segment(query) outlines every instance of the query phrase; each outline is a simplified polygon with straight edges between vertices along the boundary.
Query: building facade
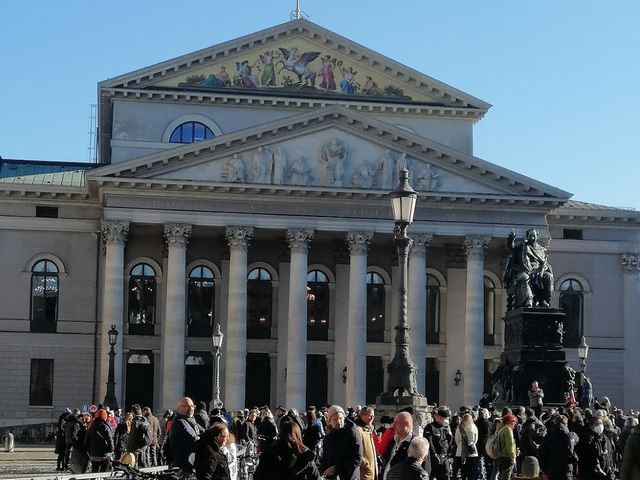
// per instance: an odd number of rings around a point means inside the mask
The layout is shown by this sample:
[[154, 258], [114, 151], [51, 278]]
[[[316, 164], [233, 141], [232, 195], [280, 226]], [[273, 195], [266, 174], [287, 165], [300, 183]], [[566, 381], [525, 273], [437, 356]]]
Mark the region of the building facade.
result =
[[487, 103], [382, 56], [306, 20], [300, 19], [99, 83], [99, 166], [32, 174], [6, 174], [0, 181], [0, 237], [5, 246], [0, 331], [0, 411], [5, 419], [50, 418], [66, 407], [100, 402], [106, 393], [110, 325], [120, 332], [115, 348], [116, 395], [120, 404], [143, 403], [158, 411], [173, 407], [183, 394], [208, 402], [212, 397], [212, 330], [217, 321], [223, 330], [222, 396], [228, 409], [265, 404], [304, 408], [309, 404], [336, 403], [350, 405], [371, 403], [385, 387], [386, 367], [393, 355], [393, 330], [398, 308], [398, 273], [388, 192], [394, 188], [400, 168], [409, 168], [412, 186], [419, 191], [409, 269], [409, 315], [411, 350], [420, 389], [431, 400], [454, 407], [477, 403], [502, 354], [506, 297], [502, 278], [506, 257], [506, 237], [513, 227], [520, 238], [529, 227], [537, 228], [549, 249], [554, 273], [554, 306], [566, 309], [565, 342], [571, 366], [579, 370], [576, 348], [583, 334], [591, 347], [588, 370], [596, 392], [627, 408], [639, 408], [640, 382], [632, 370], [640, 361], [636, 345], [640, 337], [640, 213], [570, 200], [571, 194], [473, 156], [473, 127], [491, 107]]

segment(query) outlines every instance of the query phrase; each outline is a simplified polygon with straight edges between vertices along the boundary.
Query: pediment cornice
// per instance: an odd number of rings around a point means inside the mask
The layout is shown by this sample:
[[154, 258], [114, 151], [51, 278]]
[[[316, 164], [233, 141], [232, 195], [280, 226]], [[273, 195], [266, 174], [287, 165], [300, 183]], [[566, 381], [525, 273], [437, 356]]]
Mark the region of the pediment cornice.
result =
[[478, 109], [485, 112], [490, 108], [490, 104], [382, 55], [305, 19], [297, 19], [214, 46], [109, 79], [99, 83], [99, 89], [118, 88], [132, 88], [136, 89], [148, 87], [157, 82], [181, 75], [190, 70], [208, 65], [232, 55], [257, 49], [265, 49], [275, 42], [302, 37], [322, 45], [353, 61], [363, 64], [376, 71], [399, 82], [420, 90], [427, 96], [444, 105]]
[[289, 117], [240, 131], [226, 134], [207, 141], [186, 145], [117, 164], [106, 166], [87, 173], [91, 176], [109, 176], [131, 178], [151, 177], [177, 169], [195, 165], [271, 142], [280, 141], [332, 127], [338, 128], [386, 147], [395, 149], [448, 171], [495, 188], [507, 195], [516, 196], [523, 195], [531, 197], [553, 197], [566, 200], [570, 197], [569, 193], [508, 170], [389, 124], [339, 106], [331, 106], [326, 108]]

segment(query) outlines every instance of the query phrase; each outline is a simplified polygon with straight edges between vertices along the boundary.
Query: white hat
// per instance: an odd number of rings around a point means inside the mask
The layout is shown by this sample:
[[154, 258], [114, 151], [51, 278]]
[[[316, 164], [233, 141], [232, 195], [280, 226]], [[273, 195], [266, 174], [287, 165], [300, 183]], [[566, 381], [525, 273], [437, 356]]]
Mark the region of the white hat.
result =
[[329, 408], [328, 415], [328, 419], [330, 420], [332, 416], [338, 413], [342, 413], [342, 415], [346, 417], [344, 409], [338, 405], [334, 405]]

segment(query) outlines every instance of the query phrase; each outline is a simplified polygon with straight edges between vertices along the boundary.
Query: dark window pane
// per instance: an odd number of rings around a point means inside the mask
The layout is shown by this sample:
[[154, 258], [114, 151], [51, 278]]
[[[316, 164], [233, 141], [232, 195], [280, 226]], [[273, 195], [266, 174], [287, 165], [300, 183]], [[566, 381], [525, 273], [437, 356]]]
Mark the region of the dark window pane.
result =
[[206, 128], [205, 135], [205, 139], [212, 139], [214, 136], [212, 131], [208, 128]]
[[[258, 279], [254, 280], [249, 280], [247, 286], [247, 338], [270, 338], [272, 321], [272, 284], [270, 280], [265, 280]], [[259, 271], [264, 269], [255, 269]]]
[[131, 271], [132, 274], [129, 281], [129, 295], [128, 310], [129, 334], [142, 335], [154, 335], [156, 296], [156, 281], [153, 268], [146, 264], [138, 264]]
[[[44, 261], [38, 263], [43, 265], [41, 271], [32, 273], [31, 284], [31, 319], [30, 332], [49, 333], [56, 332], [58, 297], [58, 273], [45, 273], [53, 268], [57, 269], [52, 262]], [[48, 263], [54, 267], [49, 267]]]
[[383, 284], [373, 283], [367, 284], [367, 341], [372, 342], [384, 342], [385, 317], [385, 288]]
[[170, 139], [170, 142], [173, 143], [181, 143], [181, 128], [179, 127], [172, 132]]
[[54, 359], [31, 359], [30, 378], [30, 383], [29, 406], [53, 406]]
[[563, 343], [565, 347], [574, 348], [580, 344], [583, 328], [583, 293], [580, 291], [560, 291], [559, 306], [565, 313]]
[[197, 275], [194, 279], [193, 272], [188, 285], [188, 296], [187, 303], [188, 307], [187, 316], [187, 332], [188, 336], [210, 336], [213, 331], [213, 320], [215, 300], [215, 283], [210, 279], [202, 279], [204, 269], [211, 271], [205, 267], [197, 267]]
[[433, 275], [427, 275], [427, 290], [426, 319], [426, 344], [439, 344], [440, 302], [440, 290], [438, 280]]
[[45, 218], [58, 218], [58, 207], [46, 206], [36, 206], [36, 217]]
[[195, 142], [204, 140], [205, 136], [205, 128], [206, 128], [203, 124], [199, 123], [194, 123], [194, 128], [193, 141]]
[[182, 142], [185, 143], [192, 143], [194, 138], [193, 129], [193, 122], [189, 122], [182, 125]]
[[307, 282], [307, 340], [328, 340], [329, 300], [329, 288], [328, 283], [322, 282]]
[[484, 316], [485, 320], [484, 325], [484, 338], [485, 336], [484, 345], [495, 345], [495, 322], [496, 318], [495, 311], [495, 287], [493, 281], [486, 277], [484, 279]]

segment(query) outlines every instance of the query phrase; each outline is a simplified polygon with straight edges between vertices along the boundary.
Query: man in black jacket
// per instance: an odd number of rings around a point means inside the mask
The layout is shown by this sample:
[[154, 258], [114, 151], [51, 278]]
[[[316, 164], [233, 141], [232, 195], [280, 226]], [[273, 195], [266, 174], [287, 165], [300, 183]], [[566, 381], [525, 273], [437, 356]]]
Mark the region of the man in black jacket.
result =
[[105, 409], [99, 409], [88, 431], [85, 440], [85, 446], [89, 454], [91, 462], [91, 473], [102, 472], [110, 471], [110, 457], [114, 451], [114, 442], [112, 430], [107, 422], [108, 415]]
[[414, 437], [410, 443], [407, 452], [407, 458], [394, 466], [387, 472], [386, 480], [428, 480], [429, 477], [427, 472], [421, 465], [427, 458], [429, 450], [429, 443], [425, 438], [419, 437]]
[[442, 407], [437, 410], [434, 417], [434, 421], [425, 427], [423, 435], [430, 443], [431, 478], [438, 480], [448, 480], [450, 473], [448, 458], [451, 450], [453, 437], [449, 425], [450, 411], [446, 408]]
[[572, 465], [578, 460], [574, 452], [569, 431], [567, 427], [568, 422], [566, 416], [559, 416], [555, 425], [553, 425], [541, 444], [540, 451], [540, 466], [542, 470], [547, 476], [549, 480], [572, 480]]
[[195, 421], [193, 417], [194, 407], [192, 399], [188, 397], [183, 397], [178, 403], [176, 410], [176, 414], [172, 422], [169, 432], [169, 438], [172, 460], [171, 466], [177, 467], [186, 473], [191, 473], [194, 466], [190, 463], [188, 458], [193, 451], [194, 445], [202, 432], [201, 428]]
[[219, 449], [225, 445], [229, 434], [227, 427], [223, 424], [219, 423], [215, 423], [210, 428], [201, 435], [200, 439], [195, 442], [194, 449], [195, 456], [194, 467], [197, 480], [230, 480], [230, 472], [226, 457]]
[[341, 480], [360, 480], [360, 471], [359, 467], [362, 459], [362, 446], [361, 439], [353, 422], [347, 419], [344, 411], [340, 406], [334, 405], [329, 409], [328, 416], [328, 420], [331, 426], [331, 430], [325, 437], [323, 441], [323, 452], [321, 462], [324, 477], [331, 479], [339, 478]]

